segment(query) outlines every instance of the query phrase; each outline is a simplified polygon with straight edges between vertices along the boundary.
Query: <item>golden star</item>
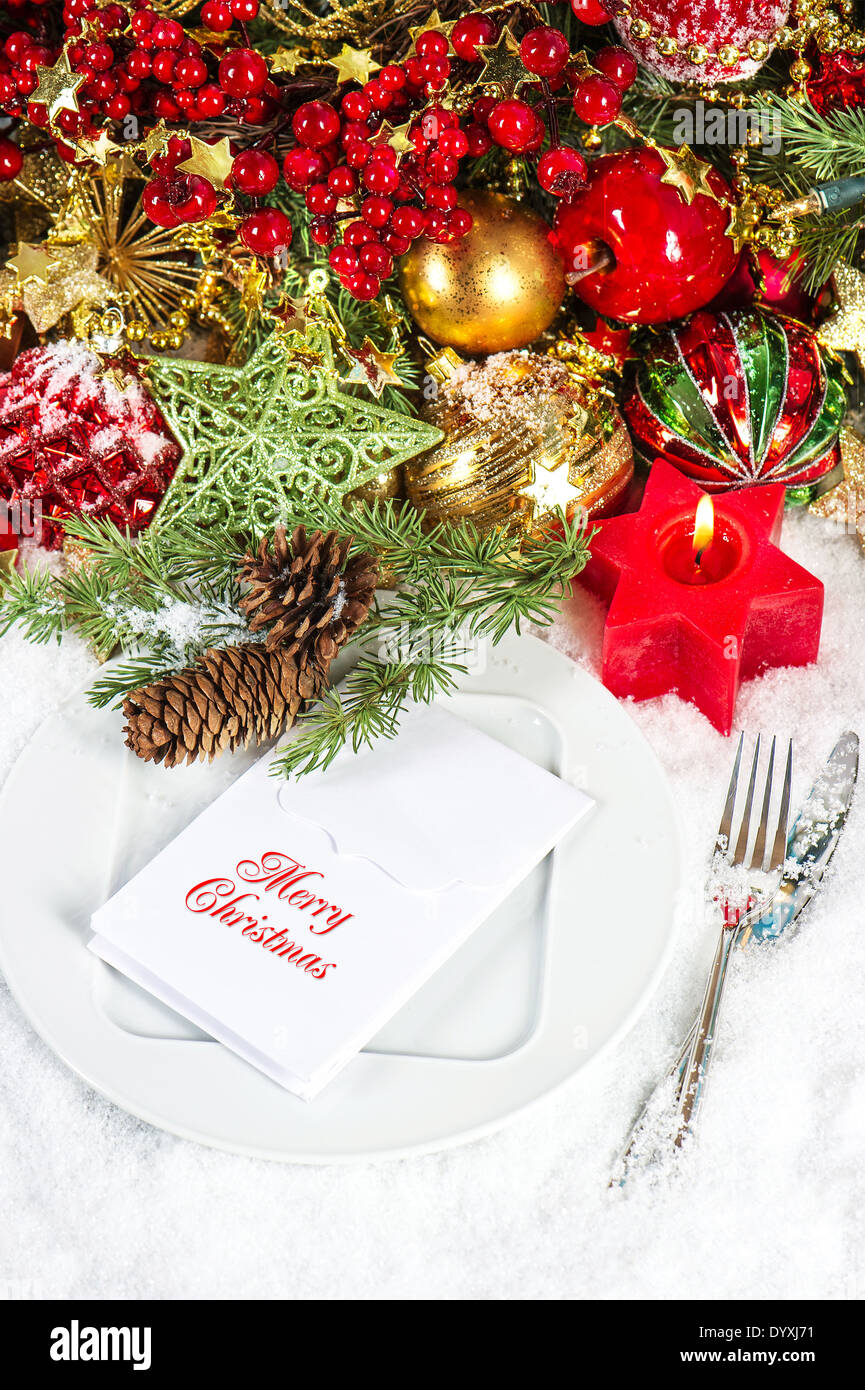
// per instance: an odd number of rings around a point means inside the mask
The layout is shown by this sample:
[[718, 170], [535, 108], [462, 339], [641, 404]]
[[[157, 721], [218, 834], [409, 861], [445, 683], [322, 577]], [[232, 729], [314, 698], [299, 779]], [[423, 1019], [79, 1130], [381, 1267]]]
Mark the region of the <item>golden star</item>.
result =
[[384, 140], [394, 151], [398, 156], [413, 150], [414, 146], [408, 133], [414, 121], [410, 120], [395, 128], [388, 121], [384, 121], [375, 142], [379, 144]]
[[294, 299], [290, 295], [282, 294], [276, 312], [283, 332], [305, 334], [308, 326], [312, 321], [306, 309], [305, 301], [301, 299]]
[[77, 92], [86, 80], [85, 74], [72, 72], [68, 54], [64, 49], [59, 59], [52, 68], [36, 67], [38, 84], [29, 101], [46, 106], [50, 122], [60, 110], [79, 111]]
[[344, 379], [347, 383], [364, 385], [370, 389], [374, 396], [378, 399], [387, 385], [404, 387], [408, 384], [401, 379], [393, 366], [400, 356], [401, 352], [387, 353], [380, 350], [369, 337], [365, 337], [360, 349], [347, 354], [353, 365], [349, 373]]
[[498, 87], [504, 96], [512, 96], [522, 84], [537, 80], [525, 69], [520, 56], [519, 48], [511, 31], [505, 27], [494, 46], [479, 45], [477, 51], [484, 61], [484, 66], [477, 81], [477, 85]]
[[716, 195], [708, 181], [708, 177], [712, 166], [698, 157], [690, 147], [683, 143], [677, 151], [658, 147], [658, 152], [666, 166], [666, 171], [661, 179], [661, 183], [676, 188], [686, 204], [690, 205], [699, 193], [718, 201]]
[[450, 40], [450, 35], [456, 21], [443, 22], [436, 7], [423, 24], [409, 29], [410, 36], [412, 43], [416, 45], [417, 39], [426, 32], [440, 32]]
[[730, 220], [724, 234], [731, 239], [737, 253], [741, 252], [750, 239], [751, 235], [759, 220], [760, 214], [759, 209], [752, 199], [746, 196], [742, 203], [731, 206]]
[[25, 242], [20, 242], [16, 256], [9, 260], [8, 264], [16, 269], [20, 285], [30, 280], [37, 281], [43, 284], [47, 284], [49, 271], [51, 266], [49, 255], [41, 246], [35, 246]]
[[822, 345], [836, 351], [847, 351], [854, 355], [861, 369], [865, 372], [865, 274], [844, 262], [839, 262], [834, 269], [833, 282], [838, 306], [832, 316], [818, 330], [817, 337]]
[[149, 132], [143, 141], [142, 145], [147, 161], [151, 162], [154, 156], [161, 153], [170, 138], [170, 133], [167, 129], [164, 120], [160, 119], [156, 126]]
[[131, 378], [127, 377], [118, 366], [106, 366], [100, 374], [100, 379], [106, 381], [114, 387], [121, 395], [124, 394], [131, 384]]
[[190, 138], [191, 152], [189, 157], [177, 166], [179, 171], [200, 176], [206, 179], [218, 190], [224, 190], [232, 169], [234, 158], [231, 152], [229, 137], [224, 137], [211, 145], [191, 134]]
[[327, 60], [328, 64], [336, 69], [337, 83], [352, 82], [362, 85], [368, 82], [373, 71], [380, 70], [381, 65], [374, 61], [370, 50], [354, 48], [344, 42], [341, 49], [336, 56]]
[[286, 73], [293, 76], [296, 72], [298, 67], [312, 63], [313, 59], [303, 56], [298, 50], [279, 49], [269, 60], [271, 72], [279, 74]]
[[108, 130], [104, 128], [100, 131], [97, 140], [84, 140], [79, 142], [77, 146], [77, 153], [83, 159], [91, 160], [104, 168], [110, 155], [119, 152], [121, 147], [114, 143], [108, 134]]

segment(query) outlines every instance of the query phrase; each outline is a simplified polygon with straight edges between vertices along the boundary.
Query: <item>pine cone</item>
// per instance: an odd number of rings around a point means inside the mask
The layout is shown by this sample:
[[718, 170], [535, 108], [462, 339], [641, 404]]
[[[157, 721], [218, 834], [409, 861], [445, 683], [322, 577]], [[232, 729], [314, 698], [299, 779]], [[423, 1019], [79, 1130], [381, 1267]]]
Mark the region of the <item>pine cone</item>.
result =
[[212, 760], [216, 754], [248, 744], [253, 738], [260, 743], [276, 736], [292, 724], [307, 702], [319, 697], [320, 686], [309, 673], [300, 673], [294, 658], [284, 650], [268, 652], [263, 645], [253, 643], [221, 649], [211, 649], [192, 666], [162, 680], [129, 693], [122, 706], [127, 719], [126, 743], [138, 757], [171, 767], [183, 761]]
[[296, 660], [300, 672], [310, 672], [317, 683], [325, 681], [331, 661], [368, 615], [378, 577], [378, 563], [373, 555], [360, 555], [347, 560], [351, 540], [339, 537], [336, 532], [307, 534], [303, 527], [296, 528], [289, 543], [284, 528], [277, 528], [272, 544], [263, 538], [256, 555], [246, 554], [239, 578], [251, 586], [240, 605], [249, 619], [252, 633], [267, 627], [266, 645], [268, 652], [278, 648]]

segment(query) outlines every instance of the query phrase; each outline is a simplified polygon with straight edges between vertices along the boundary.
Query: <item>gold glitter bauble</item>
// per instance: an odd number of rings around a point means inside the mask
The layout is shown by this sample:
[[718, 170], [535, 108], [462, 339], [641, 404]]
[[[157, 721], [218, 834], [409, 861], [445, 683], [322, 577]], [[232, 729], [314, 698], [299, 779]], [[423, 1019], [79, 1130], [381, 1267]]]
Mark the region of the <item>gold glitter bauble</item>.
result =
[[418, 327], [432, 339], [470, 353], [492, 353], [528, 346], [549, 326], [561, 305], [566, 288], [563, 263], [549, 240], [549, 227], [537, 214], [505, 195], [474, 190], [462, 193], [459, 204], [473, 215], [473, 226], [465, 236], [444, 246], [420, 237], [401, 261], [400, 288], [410, 313]]
[[426, 414], [447, 434], [444, 442], [404, 465], [408, 500], [426, 515], [429, 522], [468, 519], [483, 533], [503, 524], [525, 534], [539, 531], [561, 509], [571, 518], [582, 508], [587, 518], [613, 511], [634, 474], [631, 440], [618, 409], [573, 375], [561, 361], [526, 351], [495, 355], [480, 363], [462, 363], [447, 349], [429, 364], [430, 374], [442, 384]]

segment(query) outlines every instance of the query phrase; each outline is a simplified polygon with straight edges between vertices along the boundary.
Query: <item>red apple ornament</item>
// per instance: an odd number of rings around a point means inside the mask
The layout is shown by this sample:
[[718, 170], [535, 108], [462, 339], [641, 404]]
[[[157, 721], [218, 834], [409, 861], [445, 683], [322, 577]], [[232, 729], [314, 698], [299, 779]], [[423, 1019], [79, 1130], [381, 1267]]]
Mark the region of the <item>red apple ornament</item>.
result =
[[[646, 148], [605, 155], [592, 163], [587, 188], [557, 210], [552, 235], [574, 279], [575, 292], [588, 306], [609, 317], [632, 323], [658, 323], [684, 317], [714, 299], [731, 276], [739, 258], [732, 239], [726, 235], [731, 210], [714, 197], [698, 192], [689, 205], [676, 187], [661, 182], [667, 168], [658, 150]], [[733, 193], [721, 175], [712, 169], [707, 180], [716, 197], [733, 200]], [[595, 261], [601, 267], [586, 274], [586, 267]]]

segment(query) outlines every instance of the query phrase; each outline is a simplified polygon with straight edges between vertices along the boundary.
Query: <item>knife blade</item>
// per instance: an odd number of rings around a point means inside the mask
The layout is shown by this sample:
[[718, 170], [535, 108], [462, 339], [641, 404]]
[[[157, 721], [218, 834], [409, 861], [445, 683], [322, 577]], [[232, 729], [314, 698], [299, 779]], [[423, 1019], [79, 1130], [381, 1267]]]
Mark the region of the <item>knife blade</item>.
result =
[[859, 738], [853, 731], [846, 731], [837, 742], [801, 809], [788, 837], [787, 854], [779, 886], [769, 906], [758, 919], [750, 922], [743, 937], [765, 942], [777, 939], [798, 917], [817, 892], [845, 826], [858, 776]]

